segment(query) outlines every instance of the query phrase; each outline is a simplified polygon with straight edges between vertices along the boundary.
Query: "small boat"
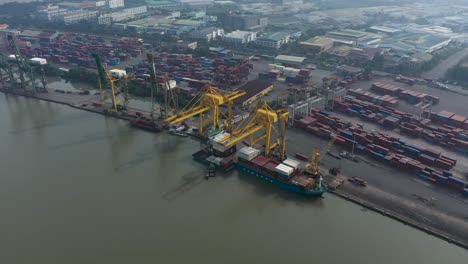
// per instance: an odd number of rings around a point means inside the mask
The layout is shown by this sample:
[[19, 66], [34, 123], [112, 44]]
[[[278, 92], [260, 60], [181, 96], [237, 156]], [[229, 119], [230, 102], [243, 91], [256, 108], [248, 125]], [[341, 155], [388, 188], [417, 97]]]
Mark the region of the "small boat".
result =
[[186, 132], [175, 130], [172, 129], [168, 131], [170, 134], [182, 137], [186, 137], [189, 135]]

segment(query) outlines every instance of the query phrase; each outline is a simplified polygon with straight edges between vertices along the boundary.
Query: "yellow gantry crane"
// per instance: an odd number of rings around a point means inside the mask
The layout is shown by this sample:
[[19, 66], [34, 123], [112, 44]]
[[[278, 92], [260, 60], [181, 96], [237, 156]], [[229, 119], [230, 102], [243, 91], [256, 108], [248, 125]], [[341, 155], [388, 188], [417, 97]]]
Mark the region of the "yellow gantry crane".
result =
[[[179, 123], [193, 116], [199, 116], [199, 134], [203, 134], [203, 127], [211, 122], [213, 128], [220, 128], [223, 124], [220, 123], [220, 117], [221, 113], [219, 107], [224, 104], [228, 104], [228, 112], [226, 118], [227, 122], [226, 126], [228, 130], [232, 129], [232, 110], [233, 102], [235, 99], [245, 95], [245, 91], [239, 90], [231, 92], [227, 92], [213, 87], [209, 84], [180, 111], [176, 114], [167, 118], [164, 120], [166, 124], [171, 125]], [[203, 115], [211, 110], [211, 116], [205, 121]]]
[[[99, 77], [98, 80], [101, 97], [101, 101], [102, 105], [104, 111], [117, 112], [122, 110], [126, 110], [128, 106], [128, 80], [136, 78], [134, 74], [124, 74], [120, 76], [114, 77], [106, 67], [102, 63], [100, 57], [96, 54], [92, 54], [92, 57], [95, 59]], [[107, 108], [106, 103], [107, 99], [111, 99], [112, 108]], [[118, 96], [122, 93], [122, 97], [119, 100]], [[110, 95], [107, 94], [110, 92]]]
[[[307, 172], [311, 174], [316, 176], [320, 174], [319, 168], [319, 164], [321, 160], [321, 156], [316, 146], [313, 150], [312, 156], [310, 160], [310, 162], [306, 163], [305, 167], [306, 171]], [[325, 151], [325, 153], [329, 153], [331, 148], [334, 143], [340, 132], [339, 130], [338, 132], [334, 134], [327, 144]]]
[[[285, 137], [287, 118], [289, 113], [285, 110], [276, 111], [270, 108], [266, 102], [260, 101], [254, 109], [254, 113], [244, 126], [241, 122], [238, 129], [236, 129], [231, 133], [220, 139], [216, 143], [221, 145], [225, 148], [231, 147], [243, 139], [249, 137], [249, 146], [252, 146], [262, 139], [265, 143], [265, 156], [270, 156], [272, 150], [279, 146], [278, 155], [280, 159], [284, 159], [286, 150], [286, 135]], [[275, 142], [272, 142], [272, 132], [276, 131], [279, 135]], [[279, 120], [280, 131], [277, 131], [274, 126]]]

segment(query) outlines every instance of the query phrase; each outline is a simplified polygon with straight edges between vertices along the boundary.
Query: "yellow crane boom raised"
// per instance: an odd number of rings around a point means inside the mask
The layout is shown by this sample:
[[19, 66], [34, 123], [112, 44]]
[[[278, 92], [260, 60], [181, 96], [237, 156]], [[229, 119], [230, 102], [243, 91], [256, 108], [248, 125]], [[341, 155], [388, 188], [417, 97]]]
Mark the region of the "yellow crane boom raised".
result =
[[[265, 102], [260, 101], [254, 109], [253, 117], [248, 121], [246, 125], [241, 128], [235, 130], [231, 133], [223, 138], [218, 140], [216, 143], [228, 148], [245, 138], [249, 137], [249, 145], [252, 146], [260, 140], [265, 140], [265, 156], [269, 156], [271, 151], [280, 145], [280, 149], [279, 154], [282, 159], [285, 155], [286, 146], [285, 145], [286, 139], [285, 135], [288, 112], [286, 110], [276, 111], [270, 108]], [[281, 122], [281, 130], [279, 138], [276, 142], [272, 142], [272, 132], [275, 130], [274, 125], [280, 118]], [[260, 130], [264, 130], [261, 134], [256, 137], [255, 136]]]
[[[183, 121], [191, 117], [198, 115], [199, 117], [199, 133], [203, 135], [203, 127], [208, 123], [212, 123], [212, 128], [218, 128], [221, 126], [220, 121], [220, 117], [221, 113], [219, 107], [224, 104], [228, 103], [228, 112], [226, 117], [228, 130], [232, 128], [232, 111], [233, 101], [241, 96], [245, 95], [245, 91], [238, 90], [233, 92], [226, 92], [215, 88], [208, 84], [203, 91], [202, 91], [178, 113], [164, 120], [167, 124], [172, 125]], [[203, 114], [211, 110], [212, 111], [211, 116], [208, 120], [204, 121], [203, 118]]]

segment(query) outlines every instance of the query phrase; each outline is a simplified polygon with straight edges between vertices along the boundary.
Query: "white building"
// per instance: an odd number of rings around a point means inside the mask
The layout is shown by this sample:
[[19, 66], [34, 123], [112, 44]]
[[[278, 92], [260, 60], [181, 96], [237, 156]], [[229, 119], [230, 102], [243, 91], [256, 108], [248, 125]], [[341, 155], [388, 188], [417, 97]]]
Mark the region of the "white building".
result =
[[67, 14], [56, 18], [61, 21], [66, 25], [77, 23], [81, 21], [86, 20], [93, 19], [97, 17], [98, 13], [97, 11], [77, 10], [75, 11], [71, 11]]
[[139, 7], [128, 8], [121, 11], [102, 15], [98, 17], [98, 23], [101, 24], [110, 24], [114, 22], [118, 22], [128, 20], [134, 18], [135, 16], [136, 15], [144, 13], [148, 11], [147, 6], [137, 6]]
[[67, 9], [61, 8], [57, 5], [49, 5], [44, 9], [38, 10], [38, 17], [41, 19], [50, 21], [59, 16], [65, 15], [70, 12]]
[[107, 0], [107, 6], [110, 8], [116, 8], [123, 7], [125, 6], [124, 1], [125, 0]]
[[259, 47], [260, 46], [273, 49], [277, 49], [281, 48], [285, 44], [289, 43], [290, 39], [290, 34], [285, 32], [272, 32], [264, 35], [258, 38], [257, 37], [256, 43]]
[[101, 7], [106, 5], [106, 1], [96, 1], [96, 7]]
[[208, 28], [203, 29], [199, 30], [196, 30], [190, 33], [190, 37], [194, 39], [202, 39], [208, 42], [219, 37], [221, 37], [224, 35], [224, 31], [222, 28], [210, 27]]
[[237, 30], [235, 31], [234, 31], [225, 35], [224, 40], [226, 43], [237, 44], [245, 44], [250, 42], [255, 41], [256, 37], [256, 33], [255, 32], [243, 31]]

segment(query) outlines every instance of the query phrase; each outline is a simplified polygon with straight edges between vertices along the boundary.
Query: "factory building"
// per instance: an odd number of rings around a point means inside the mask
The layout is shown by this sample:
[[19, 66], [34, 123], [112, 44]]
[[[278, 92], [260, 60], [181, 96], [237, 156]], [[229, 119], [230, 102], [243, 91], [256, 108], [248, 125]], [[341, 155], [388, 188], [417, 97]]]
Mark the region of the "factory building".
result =
[[289, 33], [281, 32], [270, 32], [260, 37], [255, 41], [257, 45], [262, 47], [274, 49], [278, 49], [282, 47], [284, 45], [290, 42], [290, 35]]
[[223, 41], [226, 43], [236, 45], [240, 45], [255, 41], [256, 37], [256, 33], [254, 32], [236, 30], [232, 32], [225, 35]]
[[208, 42], [219, 37], [222, 37], [224, 34], [224, 30], [220, 28], [213, 27], [209, 27], [204, 29], [196, 30], [190, 33], [189, 36], [194, 39], [199, 39], [204, 40]]
[[324, 52], [329, 50], [333, 47], [334, 43], [334, 40], [330, 38], [324, 37], [314, 37], [310, 39], [299, 43], [302, 48], [307, 51], [310, 51], [316, 53]]

